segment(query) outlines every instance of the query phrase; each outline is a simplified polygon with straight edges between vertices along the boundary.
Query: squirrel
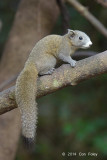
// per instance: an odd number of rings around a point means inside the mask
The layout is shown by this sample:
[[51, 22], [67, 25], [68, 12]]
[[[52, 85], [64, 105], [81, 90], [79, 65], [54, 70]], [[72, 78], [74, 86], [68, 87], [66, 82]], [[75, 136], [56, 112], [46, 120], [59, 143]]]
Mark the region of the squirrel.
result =
[[91, 40], [90, 39], [85, 33], [81, 31], [68, 29], [68, 32], [64, 35], [63, 36], [57, 35], [49, 35], [38, 41], [31, 52], [28, 59], [25, 64], [24, 68], [19, 75], [16, 81], [15, 94], [16, 102], [19, 108], [21, 113], [22, 129], [22, 137], [23, 135], [25, 141], [28, 145], [34, 143], [35, 133], [36, 133], [37, 121], [37, 104], [35, 98], [36, 100], [37, 90], [37, 80], [38, 76], [46, 75], [50, 75], [54, 72], [55, 68], [54, 69], [55, 66], [60, 60], [64, 62], [68, 63], [72, 66], [70, 67], [75, 67], [76, 63], [76, 61], [71, 58], [71, 56], [78, 48], [82, 48], [84, 49], [89, 48], [92, 44]]

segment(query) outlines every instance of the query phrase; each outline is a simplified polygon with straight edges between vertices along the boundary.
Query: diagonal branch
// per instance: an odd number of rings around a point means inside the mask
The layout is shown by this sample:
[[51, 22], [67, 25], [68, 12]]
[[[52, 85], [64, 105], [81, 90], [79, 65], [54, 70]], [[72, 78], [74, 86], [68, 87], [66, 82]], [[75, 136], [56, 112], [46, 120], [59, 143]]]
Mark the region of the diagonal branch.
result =
[[[101, 53], [91, 57], [78, 61], [76, 66], [75, 68], [71, 68], [69, 64], [65, 64], [60, 67], [51, 75], [43, 76], [39, 78], [38, 79], [37, 85], [38, 87], [37, 97], [40, 97], [49, 94], [58, 90], [64, 87], [71, 85], [75, 85], [83, 81], [88, 79], [99, 75], [105, 73], [107, 73], [107, 51]], [[15, 96], [14, 91], [15, 93], [15, 88], [14, 86], [0, 93], [0, 114], [2, 114], [13, 109], [17, 107], [16, 103], [15, 102]]]
[[85, 7], [80, 3], [76, 0], [65, 0], [68, 2], [82, 15], [94, 26], [98, 31], [99, 29], [100, 34], [101, 32], [107, 39], [107, 30], [105, 26], [94, 16], [90, 13], [86, 7]]
[[104, 7], [107, 7], [107, 0], [95, 0]]
[[[77, 60], [78, 60], [92, 56], [98, 53], [91, 51], [77, 51], [72, 57]], [[14, 84], [19, 74], [18, 72], [17, 74], [16, 74], [9, 79], [0, 84], [0, 92], [4, 90], [3, 89], [14, 82]]]

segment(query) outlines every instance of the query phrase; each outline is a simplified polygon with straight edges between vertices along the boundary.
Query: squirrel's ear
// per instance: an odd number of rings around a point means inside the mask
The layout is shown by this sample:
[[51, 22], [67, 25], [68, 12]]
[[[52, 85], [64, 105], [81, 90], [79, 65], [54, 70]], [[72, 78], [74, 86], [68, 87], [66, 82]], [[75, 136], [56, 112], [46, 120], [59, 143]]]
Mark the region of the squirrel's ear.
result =
[[75, 35], [75, 31], [73, 30], [68, 29], [68, 34], [70, 39], [72, 36], [72, 39]]

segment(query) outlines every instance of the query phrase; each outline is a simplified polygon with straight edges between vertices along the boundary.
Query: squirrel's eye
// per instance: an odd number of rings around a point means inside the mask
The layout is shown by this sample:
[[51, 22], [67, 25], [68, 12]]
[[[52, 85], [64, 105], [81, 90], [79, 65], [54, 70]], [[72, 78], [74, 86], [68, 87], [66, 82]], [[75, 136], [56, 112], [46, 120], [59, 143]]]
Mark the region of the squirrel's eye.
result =
[[80, 40], [84, 39], [80, 36], [79, 39]]

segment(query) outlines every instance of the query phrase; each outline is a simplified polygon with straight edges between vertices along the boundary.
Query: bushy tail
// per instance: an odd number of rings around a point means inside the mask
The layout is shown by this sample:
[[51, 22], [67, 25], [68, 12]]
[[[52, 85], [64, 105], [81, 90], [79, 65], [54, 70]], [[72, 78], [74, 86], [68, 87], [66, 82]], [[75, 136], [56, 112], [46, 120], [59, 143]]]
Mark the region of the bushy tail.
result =
[[34, 63], [26, 63], [25, 67], [24, 68], [18, 77], [16, 83], [15, 95], [16, 97], [16, 102], [19, 108], [21, 113], [22, 127], [22, 132], [23, 138], [26, 143], [29, 147], [30, 144], [31, 146], [34, 141], [36, 127], [37, 119], [37, 104], [35, 100], [36, 96], [37, 88], [36, 82], [37, 83], [38, 72], [36, 68]]

